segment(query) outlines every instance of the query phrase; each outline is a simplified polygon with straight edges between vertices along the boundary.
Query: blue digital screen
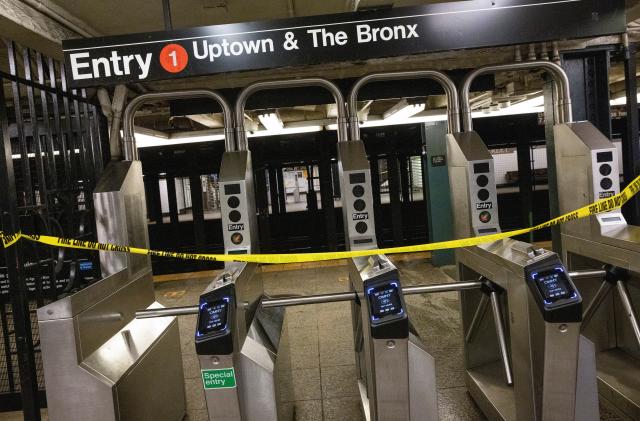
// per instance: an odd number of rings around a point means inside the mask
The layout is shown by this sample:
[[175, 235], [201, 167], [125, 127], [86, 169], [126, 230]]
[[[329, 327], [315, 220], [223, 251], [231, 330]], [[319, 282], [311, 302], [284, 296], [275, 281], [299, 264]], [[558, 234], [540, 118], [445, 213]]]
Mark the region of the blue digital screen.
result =
[[390, 315], [395, 315], [402, 314], [403, 310], [399, 292], [398, 283], [394, 282], [390, 282], [389, 284], [374, 288], [370, 288], [367, 292], [369, 299], [372, 318], [374, 321]]
[[559, 268], [555, 268], [555, 269], [532, 274], [532, 276], [536, 283], [537, 287], [541, 294], [545, 303], [550, 304], [561, 299], [572, 297], [575, 293], [571, 285], [565, 272]]
[[198, 335], [201, 336], [209, 333], [223, 330], [226, 328], [227, 320], [227, 311], [229, 303], [229, 299], [225, 297], [223, 299], [211, 302], [203, 302], [200, 306], [198, 329]]
[[79, 261], [79, 267], [80, 271], [91, 271], [93, 268], [93, 262], [88, 260], [83, 260], [85, 261]]

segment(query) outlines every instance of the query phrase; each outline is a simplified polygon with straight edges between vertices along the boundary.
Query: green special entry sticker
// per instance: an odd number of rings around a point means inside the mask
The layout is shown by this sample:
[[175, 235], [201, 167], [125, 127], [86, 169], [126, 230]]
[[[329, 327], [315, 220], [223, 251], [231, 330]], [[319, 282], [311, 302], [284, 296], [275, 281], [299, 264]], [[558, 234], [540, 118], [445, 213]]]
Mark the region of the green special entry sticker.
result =
[[217, 389], [236, 388], [236, 381], [234, 368], [225, 368], [223, 369], [213, 369], [201, 370], [203, 385], [205, 390], [210, 389]]

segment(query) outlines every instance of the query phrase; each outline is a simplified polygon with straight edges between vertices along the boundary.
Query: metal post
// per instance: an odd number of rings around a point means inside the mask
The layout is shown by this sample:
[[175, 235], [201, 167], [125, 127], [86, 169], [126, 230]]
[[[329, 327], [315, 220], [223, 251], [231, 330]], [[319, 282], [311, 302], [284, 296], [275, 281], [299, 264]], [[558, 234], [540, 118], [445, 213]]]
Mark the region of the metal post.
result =
[[[555, 120], [554, 113], [554, 103], [556, 102], [557, 92], [552, 81], [546, 80], [543, 86], [544, 105], [545, 132], [548, 181], [549, 203], [550, 217], [554, 218], [560, 215], [559, 198], [558, 192], [555, 148], [554, 129], [553, 129]], [[554, 226], [549, 228], [551, 233], [552, 243], [552, 248], [557, 254], [562, 255], [562, 243], [560, 226]]]
[[508, 385], [512, 385], [513, 381], [507, 348], [505, 332], [503, 324], [503, 319], [497, 292], [493, 291], [490, 294], [490, 298], [491, 304], [495, 325], [501, 356], [506, 379]]
[[171, 10], [170, 0], [162, 0], [163, 7], [164, 27], [165, 31], [169, 31], [173, 29], [172, 23]]
[[626, 314], [630, 322], [638, 345], [640, 346], [640, 327], [637, 316], [634, 309], [627, 289], [624, 281], [617, 281], [616, 286], [622, 302]]
[[[638, 175], [640, 175], [640, 160], [639, 117], [637, 97], [636, 60], [636, 44], [630, 44], [626, 33], [623, 37], [623, 45], [625, 80], [626, 102], [626, 129], [622, 137], [624, 180], [625, 185], [629, 183]], [[625, 215], [631, 225], [640, 225], [640, 198], [636, 196], [630, 200], [625, 209]]]
[[[533, 226], [533, 180], [531, 166], [531, 156], [530, 137], [528, 132], [519, 127], [514, 128], [516, 142], [518, 170], [518, 183], [520, 192], [519, 196], [520, 200], [520, 206], [522, 218], [522, 222], [521, 226]], [[534, 240], [534, 233], [532, 232], [527, 235], [527, 242], [532, 243]]]

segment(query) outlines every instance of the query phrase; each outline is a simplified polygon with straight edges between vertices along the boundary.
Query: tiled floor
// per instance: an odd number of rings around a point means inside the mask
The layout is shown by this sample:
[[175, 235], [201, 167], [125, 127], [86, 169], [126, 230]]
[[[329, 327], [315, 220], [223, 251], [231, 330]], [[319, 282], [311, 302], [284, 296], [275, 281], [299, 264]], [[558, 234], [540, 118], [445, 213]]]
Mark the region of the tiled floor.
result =
[[[278, 360], [278, 376], [280, 383], [280, 394], [286, 414], [295, 414], [295, 420], [305, 421], [326, 420], [363, 421], [356, 378], [350, 311], [348, 302], [287, 308]], [[436, 359], [440, 421], [475, 421], [484, 419], [464, 388], [460, 318], [457, 293], [406, 296], [408, 312], [427, 349]], [[307, 264], [276, 271], [272, 266], [263, 271], [265, 290], [270, 295], [312, 294], [348, 291], [347, 265], [343, 264], [332, 266]], [[199, 368], [194, 348], [193, 335], [195, 316], [179, 317], [182, 355], [185, 377], [188, 415], [186, 421], [206, 421], [207, 417]], [[214, 274], [209, 272], [207, 277], [155, 284], [157, 300], [167, 306], [193, 305]], [[453, 282], [442, 270], [432, 267], [425, 258], [401, 259], [397, 264], [401, 271], [403, 285]], [[0, 421], [21, 420], [21, 413], [0, 414]], [[602, 420], [617, 421], [622, 420], [601, 408]]]

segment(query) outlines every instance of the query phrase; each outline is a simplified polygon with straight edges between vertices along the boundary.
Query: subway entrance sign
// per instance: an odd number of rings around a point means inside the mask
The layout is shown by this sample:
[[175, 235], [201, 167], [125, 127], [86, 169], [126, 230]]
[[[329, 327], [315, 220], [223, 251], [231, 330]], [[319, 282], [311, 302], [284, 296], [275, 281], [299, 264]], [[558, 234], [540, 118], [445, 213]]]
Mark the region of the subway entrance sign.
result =
[[236, 388], [236, 380], [234, 368], [225, 368], [223, 369], [211, 369], [201, 370], [203, 385], [204, 389], [221, 389]]
[[69, 86], [73, 88], [207, 75], [229, 72], [309, 65], [333, 62], [356, 61], [450, 50], [489, 47], [558, 40], [594, 37], [623, 33], [626, 25], [624, 0], [470, 0], [419, 6], [328, 15], [210, 26], [168, 31], [63, 41], [64, 58]]

